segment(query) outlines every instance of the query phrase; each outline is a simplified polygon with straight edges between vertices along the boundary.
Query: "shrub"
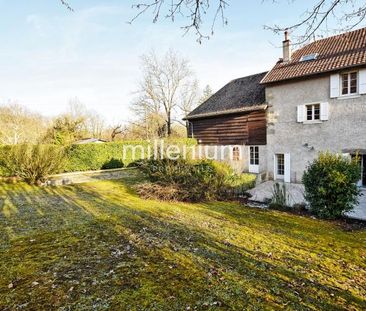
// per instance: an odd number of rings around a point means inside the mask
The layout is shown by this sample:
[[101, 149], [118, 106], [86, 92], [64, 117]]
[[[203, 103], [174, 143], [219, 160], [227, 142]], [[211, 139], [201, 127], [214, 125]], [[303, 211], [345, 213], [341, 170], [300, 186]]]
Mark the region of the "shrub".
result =
[[311, 212], [321, 218], [333, 219], [341, 217], [344, 213], [353, 209], [354, 205], [358, 203], [358, 198], [360, 191], [356, 184], [360, 177], [361, 173], [359, 163], [357, 159], [352, 160], [344, 157], [341, 155], [337, 155], [327, 152], [320, 154], [318, 158], [309, 165], [303, 177], [303, 182], [305, 186], [305, 199], [309, 202]]
[[3, 149], [1, 159], [0, 165], [9, 176], [16, 176], [31, 184], [39, 184], [46, 181], [47, 177], [52, 174], [62, 171], [64, 163], [64, 153], [62, 148], [49, 145], [18, 145], [9, 147]]
[[[234, 174], [230, 167], [221, 167], [213, 161], [188, 161], [180, 159], [176, 160], [162, 159], [164, 160], [147, 160], [139, 167], [153, 183], [158, 184], [161, 188], [166, 187], [168, 193], [174, 193], [174, 200], [195, 202], [202, 201], [208, 201], [218, 199], [225, 199], [230, 198], [236, 193], [235, 190], [238, 189], [248, 188], [248, 186], [240, 183], [242, 177]], [[140, 194], [144, 191], [150, 193], [144, 195], [164, 200], [167, 196], [161, 191], [156, 191], [153, 186], [138, 190]]]
[[256, 178], [255, 174], [241, 173], [236, 173], [231, 166], [224, 162], [212, 161], [212, 163], [219, 174], [223, 175], [224, 181], [224, 191], [230, 196], [241, 196], [245, 194], [247, 190], [252, 188], [255, 186]]
[[111, 158], [109, 161], [103, 164], [102, 169], [112, 169], [123, 168], [124, 166], [123, 162], [120, 160], [115, 158]]
[[156, 199], [164, 201], [184, 201], [189, 200], [190, 194], [185, 190], [180, 188], [176, 185], [163, 185], [156, 183], [144, 183], [139, 185], [138, 185], [136, 190], [139, 196], [144, 199]]
[[287, 190], [286, 185], [284, 184], [275, 183], [273, 187], [272, 193], [272, 197], [271, 201], [269, 205], [270, 208], [281, 210], [285, 210], [289, 209], [288, 204], [289, 200], [289, 196]]
[[139, 167], [143, 165], [144, 165], [145, 161], [146, 160], [141, 159], [139, 160], [138, 160], [131, 162], [126, 166], [129, 167]]

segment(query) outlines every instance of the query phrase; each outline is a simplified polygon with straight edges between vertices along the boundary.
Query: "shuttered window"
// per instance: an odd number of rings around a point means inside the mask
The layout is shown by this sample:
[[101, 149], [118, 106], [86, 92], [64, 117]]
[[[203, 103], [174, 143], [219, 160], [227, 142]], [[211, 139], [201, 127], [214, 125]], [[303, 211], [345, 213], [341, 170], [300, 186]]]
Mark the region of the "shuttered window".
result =
[[356, 72], [348, 72], [350, 73], [345, 73], [341, 75], [341, 90], [342, 90], [341, 94], [344, 95], [348, 95], [357, 94], [358, 92], [358, 73]]
[[310, 123], [313, 121], [327, 121], [329, 118], [329, 104], [326, 102], [322, 103], [314, 103], [310, 104], [300, 105], [297, 108], [297, 122], [302, 123]]
[[313, 104], [311, 105], [306, 105], [307, 115], [307, 121], [311, 121], [320, 120], [320, 104]]

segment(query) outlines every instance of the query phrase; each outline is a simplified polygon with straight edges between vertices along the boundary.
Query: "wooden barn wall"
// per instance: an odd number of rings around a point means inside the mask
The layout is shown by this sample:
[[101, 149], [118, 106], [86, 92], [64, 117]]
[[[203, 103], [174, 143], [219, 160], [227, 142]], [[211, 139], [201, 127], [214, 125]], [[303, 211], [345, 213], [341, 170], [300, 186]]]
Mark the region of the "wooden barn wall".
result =
[[216, 145], [266, 145], [266, 115], [265, 111], [256, 111], [245, 114], [238, 114], [192, 120], [190, 124], [190, 137], [193, 137], [199, 140], [201, 144]]

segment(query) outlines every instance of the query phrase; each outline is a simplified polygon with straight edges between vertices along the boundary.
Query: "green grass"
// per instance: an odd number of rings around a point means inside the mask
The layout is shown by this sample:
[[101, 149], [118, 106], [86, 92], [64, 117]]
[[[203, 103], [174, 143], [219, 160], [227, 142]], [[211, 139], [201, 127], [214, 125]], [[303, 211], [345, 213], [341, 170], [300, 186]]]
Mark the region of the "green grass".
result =
[[365, 230], [347, 231], [337, 224], [283, 213], [249, 208], [234, 203], [176, 204], [140, 200], [131, 189], [132, 180], [119, 181], [102, 181], [86, 184], [53, 188], [38, 188], [25, 185], [1, 185], [0, 193], [0, 310], [223, 310], [228, 309], [271, 310], [276, 309], [311, 310], [366, 309], [366, 234]]

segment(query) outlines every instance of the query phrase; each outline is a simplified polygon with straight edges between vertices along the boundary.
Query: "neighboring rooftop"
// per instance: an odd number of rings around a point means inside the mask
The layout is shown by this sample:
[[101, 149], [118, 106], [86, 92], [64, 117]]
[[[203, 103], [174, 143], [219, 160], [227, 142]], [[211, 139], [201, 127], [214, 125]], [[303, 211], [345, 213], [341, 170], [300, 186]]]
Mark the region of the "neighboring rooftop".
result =
[[[261, 83], [270, 83], [308, 76], [328, 72], [335, 71], [351, 67], [366, 65], [366, 28], [362, 28], [357, 30], [315, 41], [293, 52], [290, 62], [279, 61], [274, 67], [266, 76]], [[317, 55], [310, 60], [304, 61], [310, 54]]]
[[186, 119], [192, 119], [234, 113], [257, 110], [265, 108], [265, 87], [259, 83], [263, 79], [267, 72], [257, 74], [237, 79], [230, 82], [213, 95], [189, 114]]
[[74, 142], [74, 144], [83, 144], [98, 143], [96, 144], [101, 143], [105, 143], [106, 141], [102, 139], [94, 138], [85, 138], [83, 139], [82, 139], [78, 141]]

